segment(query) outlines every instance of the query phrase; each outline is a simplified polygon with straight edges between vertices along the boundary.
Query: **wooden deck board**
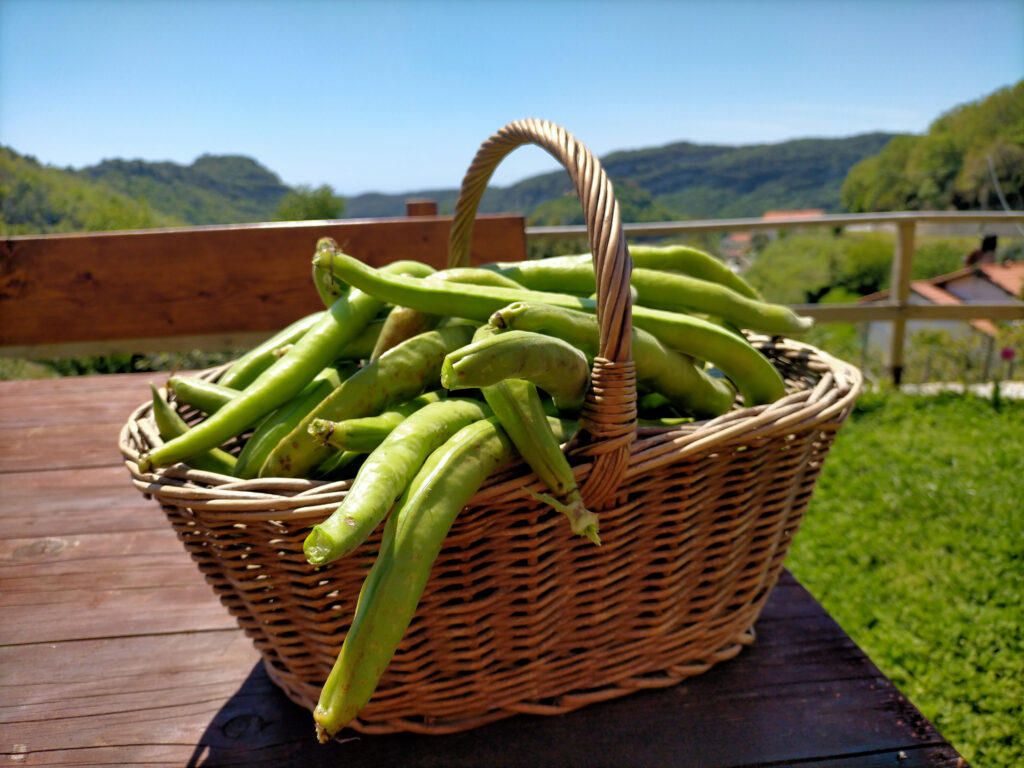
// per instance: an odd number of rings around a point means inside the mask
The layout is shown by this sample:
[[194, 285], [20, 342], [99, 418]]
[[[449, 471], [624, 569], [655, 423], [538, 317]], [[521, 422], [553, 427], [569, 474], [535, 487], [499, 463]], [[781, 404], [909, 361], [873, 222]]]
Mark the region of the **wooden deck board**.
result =
[[0, 444], [0, 756], [11, 765], [154, 766], [437, 766], [698, 766], [713, 768], [792, 765], [840, 768], [885, 766], [950, 768], [962, 764], [956, 752], [881, 673], [806, 591], [788, 573], [774, 590], [757, 625], [758, 640], [736, 658], [672, 688], [637, 693], [556, 717], [516, 716], [470, 732], [444, 736], [345, 734], [325, 747], [315, 743], [310, 713], [291, 703], [268, 679], [251, 641], [237, 627], [178, 542], [157, 505], [134, 489], [116, 451], [116, 434], [129, 411], [146, 397], [148, 375], [54, 381], [38, 385], [0, 382], [0, 435], [21, 436]]

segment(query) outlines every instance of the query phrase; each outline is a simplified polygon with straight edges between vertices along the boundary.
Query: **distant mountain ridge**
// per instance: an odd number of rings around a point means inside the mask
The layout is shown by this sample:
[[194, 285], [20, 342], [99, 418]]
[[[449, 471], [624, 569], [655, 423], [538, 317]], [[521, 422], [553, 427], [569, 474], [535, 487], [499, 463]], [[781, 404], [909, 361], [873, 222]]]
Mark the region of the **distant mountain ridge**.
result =
[[[190, 164], [111, 159], [77, 170], [43, 165], [35, 158], [0, 146], [0, 235], [270, 221], [290, 189], [278, 176], [250, 157], [234, 155], [203, 155]], [[601, 159], [614, 183], [624, 222], [755, 216], [772, 209], [821, 208], [829, 212], [841, 210], [840, 189], [850, 167], [881, 150], [895, 134], [872, 133], [837, 139], [801, 139], [773, 144], [725, 146], [680, 142], [653, 148], [615, 152]], [[559, 169], [504, 187], [488, 187], [480, 204], [480, 212], [523, 213], [533, 225], [578, 224], [584, 219], [566, 171]], [[453, 211], [458, 193], [457, 188], [412, 191], [399, 194], [364, 194], [345, 198], [346, 218], [403, 216], [408, 198], [434, 198], [443, 214]]]
[[[849, 168], [865, 158], [877, 154], [897, 134], [876, 132], [835, 139], [817, 138], [796, 139], [779, 143], [732, 146], [679, 142], [653, 148], [614, 152], [601, 159], [602, 165], [615, 184], [618, 196], [628, 187], [628, 204], [621, 200], [624, 220], [649, 220], [648, 209], [679, 219], [760, 216], [766, 209], [821, 208], [830, 212], [841, 211], [840, 190]], [[583, 215], [558, 201], [573, 193], [567, 174], [562, 170], [533, 176], [506, 187], [489, 187], [480, 204], [480, 212], [518, 212], [527, 215], [534, 224], [580, 223]], [[442, 213], [452, 211], [458, 194], [457, 188], [390, 194], [369, 193], [346, 198], [346, 215], [356, 218], [403, 215], [405, 199], [425, 197], [437, 200]]]

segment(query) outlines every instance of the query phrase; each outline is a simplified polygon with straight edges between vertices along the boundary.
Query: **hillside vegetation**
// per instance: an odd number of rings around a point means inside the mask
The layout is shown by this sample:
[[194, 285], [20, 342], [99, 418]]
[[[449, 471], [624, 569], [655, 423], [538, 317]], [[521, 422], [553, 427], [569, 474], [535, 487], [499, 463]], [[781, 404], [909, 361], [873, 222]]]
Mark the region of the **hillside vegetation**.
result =
[[181, 220], [153, 208], [146, 200], [117, 191], [108, 185], [64, 170], [43, 166], [34, 157], [21, 155], [8, 148], [0, 146], [0, 234], [12, 235], [149, 228], [182, 224]]
[[186, 167], [170, 162], [147, 162], [139, 160], [106, 160], [99, 164], [81, 169], [76, 175], [104, 183], [129, 196], [146, 199], [153, 207], [190, 225], [254, 222], [272, 220], [281, 200], [292, 190], [277, 176], [249, 157], [203, 155]]
[[[859, 161], [880, 151], [893, 137], [891, 133], [873, 133], [838, 139], [801, 139], [772, 144], [740, 146], [704, 145], [682, 142], [654, 148], [615, 152], [600, 159], [615, 186], [625, 221], [638, 221], [759, 216], [769, 209], [820, 208], [832, 212], [841, 210], [840, 189], [848, 170]], [[480, 212], [520, 212], [537, 225], [583, 223], [567, 173], [561, 169], [528, 178], [507, 187], [489, 187], [480, 204]], [[407, 197], [429, 197], [438, 201], [440, 211], [452, 211], [459, 191], [454, 188], [446, 190], [428, 190], [398, 195], [369, 194], [349, 197], [346, 201], [348, 216], [363, 217], [402, 215]]]
[[[837, 139], [807, 138], [769, 144], [730, 146], [678, 142], [657, 147], [609, 153], [600, 160], [616, 187], [624, 222], [761, 216], [766, 210], [816, 208], [827, 212], [920, 209], [1024, 208], [1024, 85], [1023, 81], [941, 115], [923, 136], [875, 132]], [[411, 197], [435, 199], [442, 214], [452, 212], [459, 192], [456, 187], [391, 194], [364, 194], [341, 199], [327, 186], [291, 189], [274, 173], [249, 157], [204, 155], [189, 164], [112, 159], [78, 170], [47, 166], [8, 147], [0, 147], [0, 235], [253, 222], [295, 218], [403, 216], [405, 201]], [[565, 169], [557, 169], [505, 187], [488, 187], [478, 207], [481, 213], [508, 212], [524, 214], [531, 225], [580, 224], [584, 218]]]
[[853, 167], [842, 186], [841, 203], [852, 212], [892, 210], [943, 210], [947, 209], [992, 210], [1024, 208], [1024, 83], [1024, 79], [1015, 85], [998, 90], [986, 97], [951, 109], [934, 121], [924, 135], [902, 135], [893, 138], [880, 153], [862, 160]]

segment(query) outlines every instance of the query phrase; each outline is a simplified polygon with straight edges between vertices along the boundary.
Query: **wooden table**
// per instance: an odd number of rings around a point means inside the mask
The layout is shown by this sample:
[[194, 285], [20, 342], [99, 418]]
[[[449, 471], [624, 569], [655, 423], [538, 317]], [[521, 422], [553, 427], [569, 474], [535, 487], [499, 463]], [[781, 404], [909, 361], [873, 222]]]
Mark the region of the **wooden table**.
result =
[[788, 573], [775, 589], [757, 625], [758, 641], [738, 657], [673, 688], [636, 694], [557, 717], [519, 716], [470, 732], [447, 736], [361, 736], [354, 734], [323, 747], [316, 743], [310, 714], [289, 702], [269, 681], [255, 650], [219, 603], [174, 536], [160, 509], [131, 486], [117, 448], [117, 434], [132, 407], [148, 398], [148, 374], [0, 383], [0, 754], [4, 765], [299, 766], [663, 766], [959, 766], [964, 761]]

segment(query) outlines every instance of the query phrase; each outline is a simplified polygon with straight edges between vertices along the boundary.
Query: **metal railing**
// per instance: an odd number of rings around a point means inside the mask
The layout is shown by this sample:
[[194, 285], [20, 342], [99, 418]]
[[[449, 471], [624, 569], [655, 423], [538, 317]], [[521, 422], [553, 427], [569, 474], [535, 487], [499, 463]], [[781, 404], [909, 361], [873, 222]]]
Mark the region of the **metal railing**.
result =
[[[833, 214], [800, 218], [734, 219], [624, 224], [623, 229], [627, 238], [633, 238], [741, 232], [758, 232], [815, 228], [882, 227], [894, 229], [895, 236], [889, 295], [887, 300], [869, 303], [804, 304], [792, 305], [793, 309], [820, 322], [861, 322], [883, 321], [891, 323], [892, 331], [887, 367], [895, 383], [901, 383], [907, 320], [960, 321], [983, 319], [999, 321], [1024, 320], [1024, 302], [1013, 304], [991, 303], [968, 303], [953, 305], [925, 305], [909, 303], [910, 288], [914, 249], [919, 225], [977, 224], [982, 225], [1015, 225], [1019, 228], [1024, 222], [1024, 212], [887, 212], [866, 214]], [[587, 236], [583, 225], [526, 227], [527, 240], [545, 240]]]

